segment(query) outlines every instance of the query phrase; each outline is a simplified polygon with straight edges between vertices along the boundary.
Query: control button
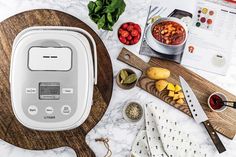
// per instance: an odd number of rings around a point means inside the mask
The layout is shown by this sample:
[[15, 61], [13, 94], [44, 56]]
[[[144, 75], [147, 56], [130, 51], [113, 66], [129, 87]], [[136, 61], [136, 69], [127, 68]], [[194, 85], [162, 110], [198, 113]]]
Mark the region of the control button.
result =
[[49, 107], [46, 107], [45, 111], [47, 114], [51, 114], [55, 111], [54, 110], [52, 107], [48, 106]]
[[36, 88], [26, 88], [26, 94], [36, 94]]
[[36, 106], [32, 105], [28, 107], [28, 113], [31, 115], [36, 115], [38, 112], [38, 108]]
[[73, 88], [62, 88], [62, 93], [65, 94], [73, 94]]
[[69, 115], [71, 112], [71, 107], [68, 105], [64, 105], [63, 107], [62, 105], [61, 112], [63, 115]]

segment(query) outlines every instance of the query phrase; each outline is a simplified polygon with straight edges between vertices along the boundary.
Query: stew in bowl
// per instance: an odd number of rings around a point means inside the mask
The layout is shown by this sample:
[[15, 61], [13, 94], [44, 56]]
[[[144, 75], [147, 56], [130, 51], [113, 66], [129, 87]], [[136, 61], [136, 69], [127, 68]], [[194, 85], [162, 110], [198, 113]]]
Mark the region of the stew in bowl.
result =
[[152, 29], [152, 34], [155, 39], [160, 42], [164, 44], [172, 46], [173, 45], [177, 45], [175, 46], [182, 45], [186, 40], [186, 31], [184, 27], [180, 24], [174, 21], [170, 20], [165, 20], [163, 21], [157, 22], [153, 24]]

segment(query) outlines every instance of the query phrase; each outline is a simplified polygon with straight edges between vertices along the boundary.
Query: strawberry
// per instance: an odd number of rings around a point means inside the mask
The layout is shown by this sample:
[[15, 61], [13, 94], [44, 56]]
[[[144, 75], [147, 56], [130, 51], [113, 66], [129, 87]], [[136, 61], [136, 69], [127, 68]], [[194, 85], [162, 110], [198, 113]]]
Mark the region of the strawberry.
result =
[[129, 23], [124, 23], [126, 24], [122, 24], [121, 28], [125, 30], [126, 30], [129, 25], [127, 24]]
[[139, 25], [137, 24], [134, 25], [134, 29], [135, 29], [140, 33], [141, 33], [141, 29]]
[[137, 36], [137, 37], [139, 40], [141, 36], [140, 32]]
[[126, 43], [126, 45], [130, 45], [130, 41], [126, 41], [125, 45]]
[[133, 42], [134, 44], [138, 43], [139, 39], [140, 38], [134, 37]]
[[132, 22], [127, 23], [132, 26], [134, 26], [136, 24]]
[[125, 38], [129, 36], [129, 32], [124, 30], [124, 31], [121, 32], [121, 36]]
[[127, 40], [132, 40], [132, 36], [130, 34], [127, 38]]
[[130, 24], [127, 28], [128, 31], [131, 32], [133, 32], [131, 31], [135, 28], [131, 25]]
[[120, 35], [119, 39], [121, 42], [125, 44], [126, 42], [126, 38], [125, 38], [121, 36]]
[[139, 35], [139, 32], [135, 29], [133, 29], [131, 33], [132, 36], [135, 37]]
[[118, 34], [121, 34], [123, 30], [124, 29], [120, 28], [119, 27]]
[[130, 45], [133, 45], [134, 43], [133, 39], [130, 41]]

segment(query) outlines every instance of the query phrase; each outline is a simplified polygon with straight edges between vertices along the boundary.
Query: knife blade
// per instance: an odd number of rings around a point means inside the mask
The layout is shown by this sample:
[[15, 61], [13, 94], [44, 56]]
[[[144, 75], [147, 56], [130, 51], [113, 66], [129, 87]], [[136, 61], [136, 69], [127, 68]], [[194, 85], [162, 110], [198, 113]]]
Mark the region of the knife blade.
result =
[[181, 87], [182, 85], [183, 92], [185, 96], [186, 101], [189, 108], [193, 117], [198, 124], [203, 123], [207, 131], [211, 138], [219, 153], [226, 151], [225, 147], [224, 146], [214, 129], [209, 121], [207, 116], [197, 98], [193, 91], [187, 82], [180, 76], [179, 76]]

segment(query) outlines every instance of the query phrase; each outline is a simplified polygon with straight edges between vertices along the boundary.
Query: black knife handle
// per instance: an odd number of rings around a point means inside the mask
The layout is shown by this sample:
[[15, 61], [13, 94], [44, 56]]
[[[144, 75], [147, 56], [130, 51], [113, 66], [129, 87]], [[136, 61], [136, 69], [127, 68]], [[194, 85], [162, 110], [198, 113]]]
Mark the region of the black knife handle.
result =
[[210, 120], [207, 120], [203, 122], [203, 123], [209, 134], [211, 138], [219, 153], [221, 153], [225, 151], [226, 151], [226, 150], [223, 144], [217, 134], [209, 121]]

